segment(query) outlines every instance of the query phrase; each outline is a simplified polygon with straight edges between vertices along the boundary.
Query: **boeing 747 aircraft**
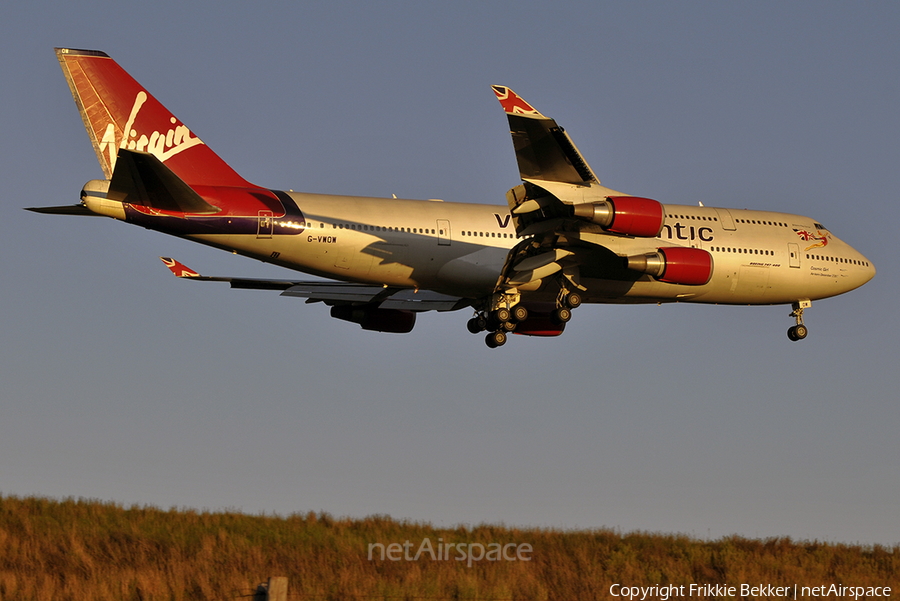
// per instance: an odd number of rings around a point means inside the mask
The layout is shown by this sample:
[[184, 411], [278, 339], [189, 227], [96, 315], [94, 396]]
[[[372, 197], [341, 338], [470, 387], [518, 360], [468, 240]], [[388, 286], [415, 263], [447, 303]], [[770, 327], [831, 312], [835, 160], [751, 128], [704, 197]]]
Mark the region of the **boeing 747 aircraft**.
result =
[[39, 213], [106, 216], [316, 276], [326, 280], [277, 280], [202, 276], [170, 257], [162, 260], [177, 277], [195, 280], [229, 282], [232, 288], [272, 290], [330, 306], [330, 315], [373, 331], [403, 333], [413, 330], [418, 312], [472, 310], [467, 326], [472, 333], [485, 333], [489, 348], [503, 346], [509, 333], [537, 336], [561, 335], [576, 308], [585, 303], [642, 303], [685, 302], [740, 305], [791, 305], [794, 322], [787, 334], [794, 342], [808, 336], [802, 313], [813, 302], [861, 287], [876, 274], [872, 262], [814, 219], [788, 213], [672, 205], [604, 188], [567, 133], [504, 85], [492, 87], [508, 119], [522, 182], [507, 193], [507, 206], [298, 193], [262, 188], [244, 180], [104, 52], [57, 48], [56, 53], [106, 178], [87, 182], [82, 191], [80, 205], [30, 208]]

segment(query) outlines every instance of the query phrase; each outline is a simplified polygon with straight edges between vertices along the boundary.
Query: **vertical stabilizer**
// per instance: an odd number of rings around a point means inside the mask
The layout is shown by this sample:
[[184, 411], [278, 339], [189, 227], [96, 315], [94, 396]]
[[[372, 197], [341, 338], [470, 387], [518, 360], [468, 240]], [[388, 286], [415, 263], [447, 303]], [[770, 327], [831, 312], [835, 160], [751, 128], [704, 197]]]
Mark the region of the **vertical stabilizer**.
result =
[[188, 185], [232, 186], [243, 187], [253, 186], [242, 178], [113, 60], [105, 53], [97, 51], [57, 48], [56, 53], [107, 180], [111, 179], [120, 148], [152, 154]]

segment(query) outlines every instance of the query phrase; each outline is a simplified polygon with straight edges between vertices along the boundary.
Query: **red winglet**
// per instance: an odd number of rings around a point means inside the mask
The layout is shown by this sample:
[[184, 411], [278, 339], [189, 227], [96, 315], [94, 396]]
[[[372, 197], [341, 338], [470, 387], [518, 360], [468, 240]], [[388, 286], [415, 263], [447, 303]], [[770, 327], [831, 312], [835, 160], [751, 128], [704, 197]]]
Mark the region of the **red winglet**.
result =
[[164, 263], [176, 277], [184, 278], [185, 277], [201, 277], [200, 274], [187, 267], [181, 263], [171, 258], [165, 257], [160, 257]]
[[540, 112], [535, 109], [523, 99], [513, 92], [509, 87], [494, 85], [492, 88], [506, 113], [541, 118], [546, 118]]

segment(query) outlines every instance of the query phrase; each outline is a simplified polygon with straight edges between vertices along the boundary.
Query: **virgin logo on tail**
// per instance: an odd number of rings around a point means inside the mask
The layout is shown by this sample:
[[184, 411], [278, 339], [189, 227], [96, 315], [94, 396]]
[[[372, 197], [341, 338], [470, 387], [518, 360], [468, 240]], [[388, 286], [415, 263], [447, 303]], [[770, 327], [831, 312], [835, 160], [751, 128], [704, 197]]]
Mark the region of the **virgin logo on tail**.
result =
[[134, 126], [141, 108], [149, 97], [142, 89], [136, 96], [134, 103], [124, 128], [122, 140], [117, 143], [115, 124], [110, 122], [107, 126], [100, 143], [100, 153], [107, 152], [111, 171], [115, 169], [116, 156], [119, 148], [151, 153], [163, 162], [175, 155], [192, 147], [203, 143], [199, 138], [193, 137], [187, 126], [180, 124], [174, 116], [170, 116], [169, 121], [175, 127], [168, 129], [165, 133], [155, 130], [148, 135], [144, 133], [138, 134]]

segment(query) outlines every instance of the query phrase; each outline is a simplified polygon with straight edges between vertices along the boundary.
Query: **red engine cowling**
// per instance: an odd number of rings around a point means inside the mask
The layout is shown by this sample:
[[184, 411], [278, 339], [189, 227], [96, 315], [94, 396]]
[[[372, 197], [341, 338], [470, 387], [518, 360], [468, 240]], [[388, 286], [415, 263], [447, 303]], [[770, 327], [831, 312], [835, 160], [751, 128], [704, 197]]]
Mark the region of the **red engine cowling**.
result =
[[711, 253], [701, 249], [681, 247], [666, 247], [660, 249], [656, 252], [627, 258], [627, 268], [648, 274], [663, 282], [684, 285], [704, 285], [710, 281], [713, 271], [713, 262]]
[[413, 329], [416, 321], [416, 312], [392, 309], [383, 309], [367, 305], [360, 306], [338, 305], [331, 308], [331, 317], [359, 324], [364, 330], [393, 333], [408, 333]]
[[659, 248], [665, 259], [665, 269], [662, 275], [657, 278], [661, 281], [678, 284], [691, 285], [704, 285], [710, 281], [713, 270], [713, 262], [711, 253], [701, 249], [680, 247]]
[[521, 335], [547, 337], [560, 336], [565, 328], [566, 323], [558, 324], [554, 323], [550, 314], [544, 314], [531, 312], [526, 320], [518, 323], [513, 333]]
[[573, 210], [574, 216], [586, 219], [600, 225], [605, 229], [612, 232], [639, 237], [657, 237], [661, 231], [665, 216], [662, 204], [657, 201], [646, 198], [626, 196], [619, 197], [608, 197], [604, 202], [574, 205]]

